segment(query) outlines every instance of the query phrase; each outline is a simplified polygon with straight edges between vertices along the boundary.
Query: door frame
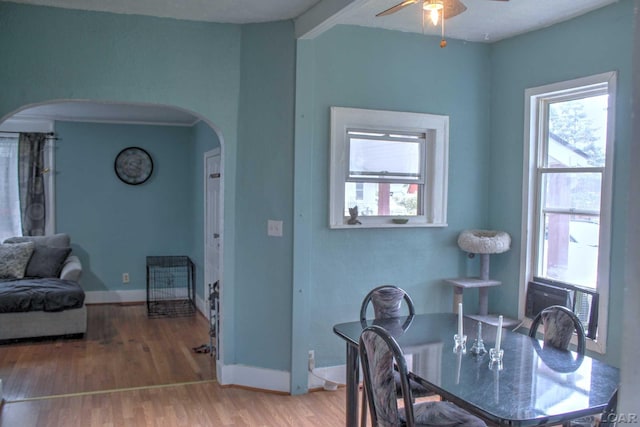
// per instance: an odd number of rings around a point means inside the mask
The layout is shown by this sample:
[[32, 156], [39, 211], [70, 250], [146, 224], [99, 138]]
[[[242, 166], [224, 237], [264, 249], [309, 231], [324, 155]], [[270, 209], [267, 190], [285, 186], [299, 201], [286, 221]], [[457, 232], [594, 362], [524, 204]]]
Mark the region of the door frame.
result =
[[[207, 161], [211, 158], [216, 157], [220, 157], [219, 167], [220, 179], [218, 197], [216, 205], [220, 233], [218, 257], [219, 303], [218, 310], [218, 327], [216, 340], [219, 347], [215, 349], [216, 365], [216, 369], [224, 365], [223, 360], [224, 335], [222, 334], [224, 318], [223, 313], [223, 304], [224, 284], [223, 276], [224, 224], [224, 163], [222, 157], [221, 148], [216, 148], [203, 153], [203, 195], [204, 203], [203, 226], [204, 240], [203, 248], [204, 270], [207, 258], [210, 254], [208, 253], [206, 241], [206, 235], [213, 231], [207, 229], [207, 211], [208, 203], [207, 184], [208, 178]], [[205, 315], [209, 321], [209, 306], [210, 302], [206, 280], [206, 275], [203, 270], [203, 276], [204, 298], [206, 310]], [[219, 379], [219, 372], [217, 376]]]

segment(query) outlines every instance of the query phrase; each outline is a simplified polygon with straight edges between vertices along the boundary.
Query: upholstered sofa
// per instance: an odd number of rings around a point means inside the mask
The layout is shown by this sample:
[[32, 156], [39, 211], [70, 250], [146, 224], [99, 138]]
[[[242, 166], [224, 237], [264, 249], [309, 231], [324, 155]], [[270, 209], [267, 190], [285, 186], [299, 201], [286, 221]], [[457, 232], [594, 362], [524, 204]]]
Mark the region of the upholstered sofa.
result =
[[[28, 338], [81, 335], [87, 331], [87, 313], [84, 301], [84, 292], [78, 283], [82, 272], [82, 266], [78, 257], [71, 254], [70, 239], [67, 234], [57, 234], [52, 236], [16, 237], [6, 239], [0, 247], [0, 341]], [[40, 294], [42, 299], [33, 299], [33, 294]], [[27, 257], [27, 262], [20, 274], [21, 266]], [[27, 297], [19, 293], [27, 289]]]

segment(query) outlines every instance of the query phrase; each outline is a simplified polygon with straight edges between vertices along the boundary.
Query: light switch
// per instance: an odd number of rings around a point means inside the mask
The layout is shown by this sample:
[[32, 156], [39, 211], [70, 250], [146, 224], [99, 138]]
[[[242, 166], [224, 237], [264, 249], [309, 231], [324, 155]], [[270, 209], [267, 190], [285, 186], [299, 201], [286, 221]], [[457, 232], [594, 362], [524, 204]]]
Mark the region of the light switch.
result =
[[275, 220], [268, 220], [268, 228], [267, 232], [268, 236], [281, 237], [282, 237], [283, 233], [283, 221]]

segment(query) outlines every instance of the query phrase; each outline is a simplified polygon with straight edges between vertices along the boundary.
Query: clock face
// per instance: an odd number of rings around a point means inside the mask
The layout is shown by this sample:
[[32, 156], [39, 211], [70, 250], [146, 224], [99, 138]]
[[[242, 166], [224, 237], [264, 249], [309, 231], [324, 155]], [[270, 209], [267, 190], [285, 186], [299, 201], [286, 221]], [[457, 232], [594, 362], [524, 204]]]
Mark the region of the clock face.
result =
[[137, 147], [129, 147], [122, 150], [116, 157], [114, 167], [118, 178], [124, 182], [131, 185], [138, 185], [143, 183], [149, 179], [153, 170], [153, 162], [148, 152], [141, 148]]

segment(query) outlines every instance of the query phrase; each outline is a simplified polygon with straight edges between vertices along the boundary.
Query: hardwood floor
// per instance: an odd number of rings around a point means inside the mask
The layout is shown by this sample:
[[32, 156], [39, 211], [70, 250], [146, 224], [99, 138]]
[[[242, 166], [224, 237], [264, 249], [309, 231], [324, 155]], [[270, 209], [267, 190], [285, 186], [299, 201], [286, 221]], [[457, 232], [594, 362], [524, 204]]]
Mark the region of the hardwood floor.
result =
[[161, 319], [147, 319], [145, 305], [89, 305], [88, 332], [84, 339], [26, 342], [0, 346], [0, 377], [3, 381], [5, 402], [0, 413], [0, 427], [39, 427], [80, 426], [84, 427], [161, 426], [343, 426], [345, 414], [345, 396], [343, 387], [334, 392], [319, 391], [300, 396], [292, 396], [221, 386], [215, 381], [215, 362], [209, 354], [195, 353], [192, 348], [208, 342], [208, 323], [203, 316]]

